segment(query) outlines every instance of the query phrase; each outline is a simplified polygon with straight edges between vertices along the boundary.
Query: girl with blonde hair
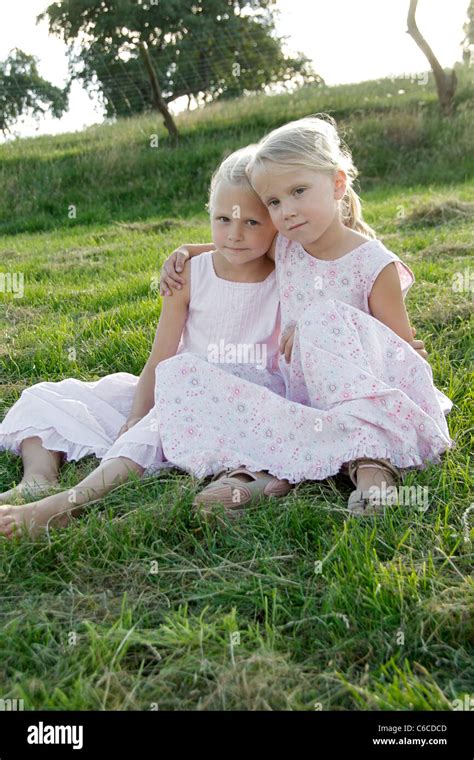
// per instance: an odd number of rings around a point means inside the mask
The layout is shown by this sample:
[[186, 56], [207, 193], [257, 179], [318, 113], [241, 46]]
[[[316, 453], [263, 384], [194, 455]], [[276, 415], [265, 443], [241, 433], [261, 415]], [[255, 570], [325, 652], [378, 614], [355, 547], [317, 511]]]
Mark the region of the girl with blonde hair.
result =
[[[193, 407], [192, 423], [199, 421], [199, 435], [189, 438], [181, 411], [157, 398], [164, 410], [164, 429], [171, 431], [165, 443], [173, 449], [174, 460], [204, 476], [211, 470], [209, 451], [216, 450], [219, 465], [243, 463], [251, 471], [264, 469], [293, 483], [303, 480], [320, 480], [341, 471], [348, 473], [357, 489], [350, 495], [348, 507], [352, 514], [372, 514], [385, 509], [384, 488], [398, 484], [402, 473], [440, 460], [440, 455], [452, 446], [445, 417], [453, 403], [434, 386], [431, 368], [424, 358], [426, 352], [417, 350], [403, 299], [414, 282], [412, 270], [394, 253], [388, 250], [363, 219], [360, 200], [353, 186], [357, 173], [348, 148], [342, 143], [332, 117], [315, 114], [289, 123], [267, 134], [254, 149], [247, 168], [249, 180], [268, 210], [277, 232], [268, 255], [275, 259], [282, 315], [282, 327], [280, 369], [286, 380], [286, 400], [242, 383], [235, 389], [231, 380], [209, 375], [208, 368], [198, 367], [198, 377], [205, 392]], [[183, 249], [166, 261], [162, 287], [169, 291], [181, 278], [175, 273], [184, 258], [196, 252]], [[218, 423], [202, 424], [216, 387], [220, 394], [221, 412]], [[224, 500], [222, 491], [213, 483], [199, 496], [204, 505]], [[163, 382], [172, 383], [175, 360], [157, 370]], [[246, 409], [241, 415], [234, 399], [236, 393]], [[230, 507], [231, 491], [224, 502]], [[179, 366], [187, 363], [182, 355]]]
[[[284, 381], [278, 369], [279, 301], [273, 261], [266, 256], [275, 234], [269, 214], [250, 185], [245, 170], [253, 149], [247, 148], [235, 152], [224, 160], [212, 179], [209, 204], [213, 241], [212, 250], [189, 262], [186, 268], [187, 284], [176, 297], [164, 301], [151, 353], [139, 378], [126, 372], [113, 373], [93, 382], [70, 377], [58, 382], [42, 382], [25, 389], [0, 425], [0, 448], [23, 456], [24, 473], [21, 483], [0, 495], [0, 533], [9, 538], [21, 532], [36, 537], [50, 524], [61, 527], [93, 501], [101, 500], [108, 492], [127, 480], [131, 472], [141, 477], [174, 465], [172, 449], [165, 457], [161, 440], [160, 409], [155, 405], [157, 367], [176, 354], [208, 362], [216, 371], [233, 376], [233, 383], [247, 382], [253, 388], [261, 387], [274, 395], [285, 393]], [[59, 466], [64, 461], [78, 460], [91, 454], [102, 460], [100, 465], [72, 489], [38, 498], [56, 486]], [[174, 408], [182, 402], [183, 411], [189, 408], [184, 387], [190, 386], [193, 396], [199, 398], [201, 391], [195, 367], [191, 366], [170, 384], [162, 388]], [[259, 486], [268, 495], [283, 496], [290, 490], [290, 484], [264, 473], [244, 477], [250, 490], [258, 476]], [[219, 406], [211, 397], [212, 415], [220, 415]], [[11, 504], [27, 496], [27, 503]], [[204, 246], [195, 246], [195, 251], [200, 252]]]

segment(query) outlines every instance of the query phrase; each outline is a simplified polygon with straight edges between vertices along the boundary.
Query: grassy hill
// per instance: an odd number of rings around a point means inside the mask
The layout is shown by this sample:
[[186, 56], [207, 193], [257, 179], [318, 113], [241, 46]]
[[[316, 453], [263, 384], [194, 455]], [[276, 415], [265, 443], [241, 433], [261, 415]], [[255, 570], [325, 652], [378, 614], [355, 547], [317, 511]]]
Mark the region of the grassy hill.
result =
[[[343, 477], [301, 485], [285, 500], [268, 502], [235, 527], [214, 532], [190, 523], [189, 508], [200, 483], [178, 472], [126, 484], [67, 529], [37, 543], [0, 541], [1, 612], [0, 665], [4, 698], [23, 698], [27, 709], [259, 709], [452, 709], [453, 700], [472, 692], [473, 585], [470, 577], [474, 518], [470, 507], [469, 432], [472, 427], [472, 282], [469, 268], [473, 250], [474, 168], [474, 76], [463, 71], [455, 116], [447, 122], [439, 118], [433, 87], [387, 80], [332, 88], [305, 88], [292, 95], [247, 98], [180, 115], [181, 146], [171, 150], [159, 119], [151, 115], [88, 129], [80, 133], [18, 141], [0, 146], [0, 272], [23, 272], [26, 292], [22, 299], [0, 292], [0, 419], [27, 385], [72, 376], [89, 380], [116, 371], [140, 372], [148, 356], [161, 306], [154, 284], [164, 257], [179, 243], [209, 240], [209, 225], [204, 209], [210, 173], [225, 153], [261, 137], [269, 129], [309, 113], [329, 112], [338, 120], [360, 170], [360, 185], [366, 217], [386, 245], [410, 264], [417, 281], [406, 300], [411, 319], [428, 348], [436, 385], [455, 401], [448, 425], [457, 445], [439, 465], [409, 476], [405, 484], [428, 486], [430, 507], [425, 513], [401, 506], [374, 522], [349, 521], [344, 509], [351, 486]], [[21, 478], [20, 459], [4, 452], [0, 457], [0, 491]], [[93, 457], [64, 466], [60, 482], [68, 489], [98, 464]], [[453, 291], [453, 275], [463, 273], [465, 289]], [[159, 148], [149, 147], [152, 134], [159, 134]]]
[[[439, 119], [436, 95], [432, 87], [424, 87], [414, 82], [384, 80], [334, 88], [308, 86], [291, 95], [250, 97], [211, 105], [202, 110], [184, 113], [177, 118], [182, 137], [179, 149], [171, 150], [160, 115], [126, 119], [118, 123], [89, 128], [79, 133], [17, 141], [0, 147], [0, 232], [49, 231], [59, 227], [153, 218], [168, 215], [188, 218], [202, 212], [210, 174], [222, 155], [250, 142], [258, 141], [263, 134], [278, 125], [311, 113], [330, 112], [336, 119], [353, 151], [355, 161], [361, 172], [362, 190], [413, 187], [419, 185], [444, 186], [465, 181], [474, 175], [474, 140], [472, 126], [474, 87], [472, 71], [460, 70], [457, 117], [445, 122]], [[77, 217], [71, 225], [67, 214], [70, 203], [76, 206]], [[158, 135], [158, 148], [149, 147], [151, 135]]]

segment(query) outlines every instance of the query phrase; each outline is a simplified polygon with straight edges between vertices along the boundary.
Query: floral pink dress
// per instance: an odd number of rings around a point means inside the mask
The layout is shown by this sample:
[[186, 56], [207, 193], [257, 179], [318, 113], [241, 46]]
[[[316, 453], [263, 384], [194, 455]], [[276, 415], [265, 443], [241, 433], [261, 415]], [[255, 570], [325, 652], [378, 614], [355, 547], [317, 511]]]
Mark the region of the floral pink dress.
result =
[[286, 398], [266, 388], [233, 375], [191, 353], [183, 353], [157, 366], [154, 411], [166, 459], [199, 477], [213, 474], [222, 467], [246, 466], [252, 470], [266, 470], [293, 483], [308, 479], [320, 480], [337, 473], [347, 461], [364, 456], [386, 458], [401, 469], [422, 468], [429, 462], [440, 462], [440, 455], [453, 445], [444, 416], [452, 407], [451, 401], [434, 386], [431, 366], [391, 330], [369, 314], [368, 296], [377, 276], [390, 262], [396, 263], [404, 296], [415, 279], [410, 269], [378, 240], [369, 240], [335, 261], [321, 261], [309, 255], [301, 245], [278, 234], [276, 260], [283, 328], [293, 322], [297, 327], [290, 366], [280, 356], [279, 365], [286, 382]]

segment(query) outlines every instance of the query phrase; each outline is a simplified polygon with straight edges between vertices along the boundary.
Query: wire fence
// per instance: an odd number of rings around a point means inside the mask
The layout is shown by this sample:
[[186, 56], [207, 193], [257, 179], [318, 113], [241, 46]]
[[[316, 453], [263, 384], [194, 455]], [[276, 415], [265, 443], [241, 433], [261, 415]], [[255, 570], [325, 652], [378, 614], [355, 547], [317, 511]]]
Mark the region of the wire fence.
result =
[[[262, 29], [248, 27], [236, 34], [224, 29], [205, 46], [183, 46], [183, 41], [167, 45], [161, 52], [151, 45], [146, 51], [159, 88], [163, 114], [167, 111], [171, 118], [181, 111], [190, 110], [220, 99], [247, 96], [257, 93], [290, 93], [300, 86], [312, 83], [317, 86], [326, 84], [316, 70], [318, 66], [301, 53], [289, 51], [285, 39], [262, 35]], [[61, 86], [69, 91], [73, 82], [79, 83], [105, 117], [112, 118], [150, 112], [157, 109], [157, 101], [152, 82], [138, 44], [122, 46], [122, 52], [116, 55], [95, 53], [86, 63], [70, 55], [70, 78]], [[36, 97], [37, 112], [52, 113], [48, 101], [52, 86], [38, 75], [28, 78], [27, 72], [3, 65], [0, 69], [0, 114], [10, 99], [23, 100], [23, 114], [33, 110], [33, 92]], [[474, 44], [460, 50], [460, 66], [472, 67], [474, 63]]]
[[[163, 102], [172, 111], [192, 109], [220, 98], [247, 95], [258, 92], [291, 92], [297, 87], [311, 82], [324, 83], [315, 70], [311, 61], [301, 54], [278, 50], [274, 38], [269, 41], [268, 50], [261, 50], [262, 33], [253, 34], [249, 28], [237, 41], [233, 34], [221, 33], [207, 49], [184, 51], [168, 47], [163, 54], [150, 47], [147, 52], [160, 89]], [[120, 116], [146, 112], [155, 109], [152, 84], [138, 46], [116, 56], [95, 56], [94, 65], [82, 70], [79, 62], [70, 62], [71, 76], [63, 86], [69, 88], [73, 81], [79, 81], [92, 98], [103, 106], [107, 116]], [[23, 96], [27, 91], [25, 74], [12, 67], [0, 74], [0, 105], [5, 99]], [[38, 77], [31, 84], [37, 97], [47, 98], [51, 85]], [[272, 51], [276, 57], [271, 59]]]

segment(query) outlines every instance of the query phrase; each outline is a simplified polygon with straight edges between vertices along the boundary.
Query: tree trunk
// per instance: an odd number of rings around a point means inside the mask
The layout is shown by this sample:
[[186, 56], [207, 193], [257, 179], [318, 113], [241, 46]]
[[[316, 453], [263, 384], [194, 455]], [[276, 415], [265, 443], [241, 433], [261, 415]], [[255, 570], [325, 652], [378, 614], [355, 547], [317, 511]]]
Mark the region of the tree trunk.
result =
[[414, 40], [429, 61], [435, 79], [441, 111], [443, 115], [448, 116], [452, 113], [453, 107], [453, 100], [457, 84], [457, 79], [454, 69], [448, 76], [444, 71], [431, 48], [420, 32], [415, 19], [418, 0], [410, 0], [410, 3], [407, 20], [407, 33], [411, 35]]
[[165, 126], [170, 136], [173, 146], [177, 143], [179, 138], [179, 134], [176, 125], [164, 99], [163, 100], [161, 89], [145, 42], [140, 41], [138, 44], [141, 56], [149, 77], [153, 95], [153, 100], [155, 108], [163, 115]]

